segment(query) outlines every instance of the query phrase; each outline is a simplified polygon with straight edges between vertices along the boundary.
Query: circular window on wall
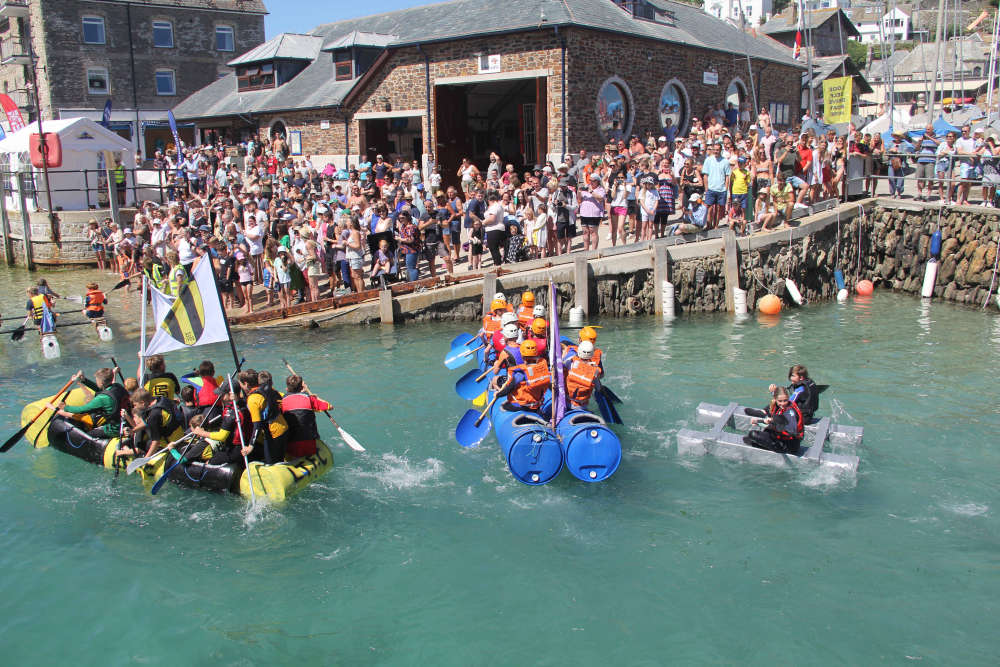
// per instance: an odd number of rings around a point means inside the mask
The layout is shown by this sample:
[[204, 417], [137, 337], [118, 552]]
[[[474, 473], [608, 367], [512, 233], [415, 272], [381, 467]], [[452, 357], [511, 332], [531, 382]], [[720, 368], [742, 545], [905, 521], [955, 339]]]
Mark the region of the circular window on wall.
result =
[[686, 92], [680, 82], [676, 79], [666, 83], [662, 90], [659, 101], [659, 116], [662, 128], [665, 132], [671, 129], [677, 132], [682, 132], [689, 120], [689, 109]]
[[610, 77], [600, 88], [597, 101], [597, 119], [599, 132], [606, 141], [615, 141], [626, 138], [631, 130], [633, 114], [631, 93], [624, 81], [617, 77]]

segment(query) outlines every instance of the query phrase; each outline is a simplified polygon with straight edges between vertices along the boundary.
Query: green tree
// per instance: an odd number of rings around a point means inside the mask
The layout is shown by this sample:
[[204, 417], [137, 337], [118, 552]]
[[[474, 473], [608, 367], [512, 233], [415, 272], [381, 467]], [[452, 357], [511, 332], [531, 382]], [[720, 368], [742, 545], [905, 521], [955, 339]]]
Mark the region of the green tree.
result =
[[867, 62], [868, 49], [868, 45], [867, 45], [855, 40], [847, 40], [847, 54], [858, 69], [864, 69]]

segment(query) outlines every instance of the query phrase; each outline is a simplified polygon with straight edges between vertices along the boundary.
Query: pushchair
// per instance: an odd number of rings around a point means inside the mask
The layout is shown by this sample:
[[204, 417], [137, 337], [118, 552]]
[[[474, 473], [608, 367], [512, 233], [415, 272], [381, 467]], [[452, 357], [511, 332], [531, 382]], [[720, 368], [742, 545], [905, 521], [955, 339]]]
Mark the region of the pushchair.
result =
[[398, 244], [392, 231], [368, 234], [367, 240], [371, 261], [368, 270], [369, 274], [375, 266], [380, 244], [383, 239], [388, 242], [389, 255], [391, 264], [390, 271], [370, 278], [370, 284], [374, 287], [379, 287], [386, 290], [389, 283], [405, 281], [405, 268], [401, 269], [402, 264], [399, 260], [399, 251]]

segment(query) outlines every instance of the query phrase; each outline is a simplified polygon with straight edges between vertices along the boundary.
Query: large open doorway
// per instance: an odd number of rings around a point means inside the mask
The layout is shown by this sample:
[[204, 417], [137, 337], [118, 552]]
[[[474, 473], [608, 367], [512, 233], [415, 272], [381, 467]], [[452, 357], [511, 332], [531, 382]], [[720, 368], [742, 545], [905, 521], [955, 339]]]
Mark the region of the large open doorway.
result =
[[398, 158], [406, 162], [421, 160], [423, 151], [422, 126], [422, 116], [406, 116], [404, 117], [366, 119], [360, 121], [362, 148], [366, 160], [374, 163], [376, 156], [380, 154], [391, 164]]
[[439, 85], [435, 87], [436, 129], [435, 134], [438, 161], [444, 183], [456, 183], [456, 171], [463, 158], [468, 158], [485, 173], [491, 152], [497, 152], [504, 164], [512, 163], [518, 172], [544, 162], [548, 150], [547, 133], [547, 118], [546, 77], [539, 77], [454, 85]]

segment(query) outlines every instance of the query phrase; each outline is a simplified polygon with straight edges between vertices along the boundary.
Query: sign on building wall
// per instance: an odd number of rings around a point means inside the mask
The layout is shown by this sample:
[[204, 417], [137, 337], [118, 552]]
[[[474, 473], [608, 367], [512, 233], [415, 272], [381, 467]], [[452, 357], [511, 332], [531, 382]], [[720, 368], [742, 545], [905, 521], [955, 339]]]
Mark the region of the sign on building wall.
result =
[[480, 74], [487, 73], [497, 73], [501, 71], [501, 58], [499, 54], [479, 54], [478, 59], [478, 70]]
[[703, 85], [718, 85], [718, 72], [707, 72], [703, 72]]
[[823, 80], [824, 117], [825, 123], [834, 124], [851, 122], [852, 77], [840, 77]]
[[302, 155], [302, 132], [297, 130], [289, 131], [289, 149], [291, 155]]
[[322, 130], [326, 130], [330, 129], [331, 123], [330, 125], [330, 121], [326, 120], [322, 120], [321, 122], [320, 120], [319, 128]]

